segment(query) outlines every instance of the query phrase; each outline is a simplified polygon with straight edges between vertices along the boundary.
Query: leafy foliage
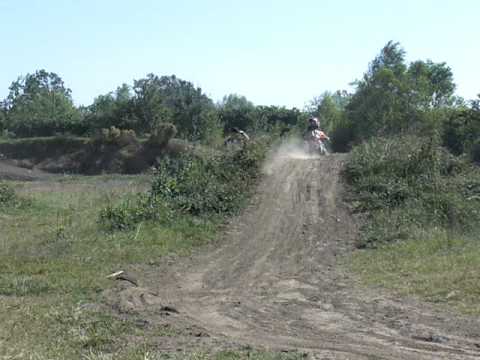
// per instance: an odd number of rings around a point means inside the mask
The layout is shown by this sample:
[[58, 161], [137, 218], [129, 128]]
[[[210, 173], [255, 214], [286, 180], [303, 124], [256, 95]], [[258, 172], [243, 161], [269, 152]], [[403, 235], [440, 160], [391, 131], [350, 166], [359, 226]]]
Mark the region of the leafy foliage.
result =
[[100, 211], [98, 222], [102, 225], [102, 227], [110, 231], [127, 231], [135, 228], [137, 224], [143, 221], [155, 221], [164, 222], [171, 219], [171, 212], [168, 208], [165, 203], [157, 200], [154, 196], [150, 196], [147, 194], [141, 194], [136, 197], [125, 199], [116, 205], [109, 204]]
[[102, 144], [115, 145], [119, 147], [122, 147], [133, 144], [137, 144], [138, 142], [135, 132], [132, 130], [122, 130], [113, 126], [108, 129], [102, 129], [94, 136], [93, 141], [96, 144]]
[[[367, 139], [373, 136], [386, 136], [406, 132], [412, 132], [430, 125], [430, 112], [453, 104], [453, 93], [455, 86], [450, 68], [444, 63], [435, 63], [431, 61], [414, 61], [408, 67], [404, 60], [405, 52], [397, 43], [389, 41], [373, 61], [361, 80], [355, 82], [356, 90], [346, 107], [346, 113], [349, 124], [345, 127], [352, 129], [350, 142], [358, 142], [362, 139]], [[437, 120], [434, 126], [441, 126]]]
[[102, 210], [99, 221], [102, 226], [109, 230], [121, 230], [130, 229], [140, 222], [152, 220], [168, 222], [174, 214], [187, 214], [198, 217], [207, 216], [225, 216], [238, 210], [247, 196], [259, 173], [260, 166], [266, 151], [266, 146], [264, 142], [251, 142], [238, 151], [232, 151], [199, 156], [187, 153], [179, 158], [167, 158], [162, 161], [156, 170], [151, 190], [147, 195], [143, 194], [133, 200], [126, 200], [115, 206], [109, 206]]
[[359, 246], [375, 246], [378, 242], [391, 241], [407, 238], [412, 229], [428, 226], [435, 226], [467, 232], [475, 228], [480, 221], [480, 171], [474, 167], [453, 157], [439, 147], [436, 137], [427, 138], [412, 136], [392, 138], [376, 138], [354, 148], [345, 171], [345, 177], [356, 194], [357, 210], [365, 212], [369, 215], [363, 238], [360, 242]]
[[4, 104], [6, 119], [4, 126], [10, 131], [14, 133], [18, 136], [41, 136], [52, 135], [58, 132], [75, 132], [77, 127], [80, 126], [80, 113], [74, 106], [71, 97], [71, 90], [65, 87], [62, 79], [57, 74], [43, 70], [39, 70], [33, 74], [28, 74], [24, 77], [19, 77], [9, 88], [10, 92]]
[[13, 204], [16, 200], [17, 198], [14, 189], [9, 184], [2, 182], [0, 182], [0, 207], [9, 205]]
[[255, 107], [253, 103], [248, 100], [245, 96], [235, 94], [231, 94], [224, 97], [219, 106], [219, 115], [225, 130], [229, 130], [235, 127], [242, 129], [251, 129], [255, 127]]
[[235, 152], [229, 152], [204, 158], [200, 157], [186, 156], [178, 160], [165, 160], [158, 169], [156, 177], [152, 187], [152, 193], [171, 204], [177, 210], [195, 215], [213, 214], [227, 214], [237, 210], [252, 182], [256, 177], [263, 154], [263, 150], [259, 144], [250, 144]]
[[176, 135], [177, 131], [176, 127], [170, 123], [162, 123], [157, 126], [152, 132], [149, 138], [149, 143], [157, 145], [164, 147], [169, 141], [171, 139]]
[[138, 115], [135, 110], [135, 103], [130, 86], [123, 84], [115, 90], [105, 95], [101, 95], [95, 98], [93, 104], [84, 109], [84, 114], [85, 130], [90, 133], [98, 131], [98, 129], [116, 127], [122, 129], [133, 129], [140, 132], [143, 129], [139, 125], [139, 120]]
[[444, 122], [443, 140], [443, 144], [451, 150], [455, 155], [469, 154], [474, 162], [480, 162], [480, 96], [479, 99], [472, 102], [471, 107], [465, 107], [451, 112]]

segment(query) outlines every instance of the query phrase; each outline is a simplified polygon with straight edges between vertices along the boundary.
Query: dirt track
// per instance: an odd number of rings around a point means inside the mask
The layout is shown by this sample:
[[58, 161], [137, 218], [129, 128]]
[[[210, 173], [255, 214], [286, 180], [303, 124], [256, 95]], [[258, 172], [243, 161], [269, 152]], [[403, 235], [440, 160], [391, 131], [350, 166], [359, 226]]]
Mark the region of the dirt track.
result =
[[[354, 220], [341, 200], [343, 188], [339, 180], [339, 173], [344, 160], [344, 156], [332, 155], [318, 159], [307, 159], [301, 156], [278, 156], [270, 163], [269, 174], [259, 187], [257, 197], [216, 248], [209, 249], [174, 267], [173, 273], [152, 274], [146, 282], [160, 296], [158, 301], [153, 297], [138, 304], [148, 304], [150, 314], [158, 314], [158, 302], [174, 305], [181, 313], [169, 317], [168, 321], [194, 325], [208, 334], [211, 342], [241, 344], [270, 349], [298, 349], [317, 359], [480, 359], [480, 320], [444, 313], [409, 299], [398, 299], [375, 290], [362, 288], [351, 274], [344, 271], [337, 260], [353, 250], [357, 227]], [[199, 345], [192, 335], [191, 347]], [[184, 345], [190, 345], [187, 337]]]

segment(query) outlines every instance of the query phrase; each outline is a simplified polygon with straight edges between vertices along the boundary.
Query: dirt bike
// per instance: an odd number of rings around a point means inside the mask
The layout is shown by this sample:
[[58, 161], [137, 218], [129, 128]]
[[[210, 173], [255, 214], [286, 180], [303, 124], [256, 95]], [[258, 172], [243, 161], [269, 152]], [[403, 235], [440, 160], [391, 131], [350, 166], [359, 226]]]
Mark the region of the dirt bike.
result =
[[324, 133], [318, 130], [311, 130], [306, 133], [304, 137], [304, 144], [306, 152], [310, 154], [321, 155], [327, 155], [328, 153], [327, 146], [326, 148], [325, 141], [329, 139]]

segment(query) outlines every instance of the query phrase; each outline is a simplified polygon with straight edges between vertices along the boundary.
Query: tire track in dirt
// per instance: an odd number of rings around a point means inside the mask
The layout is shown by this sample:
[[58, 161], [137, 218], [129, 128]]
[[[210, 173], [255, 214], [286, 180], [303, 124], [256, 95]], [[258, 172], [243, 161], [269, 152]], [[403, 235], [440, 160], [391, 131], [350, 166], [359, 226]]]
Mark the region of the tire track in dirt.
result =
[[358, 232], [356, 222], [342, 201], [343, 187], [338, 176], [346, 157], [338, 154], [320, 158], [282, 155], [275, 159], [249, 208], [231, 226], [220, 247], [206, 251], [178, 266], [173, 274], [163, 277], [160, 285], [157, 276], [158, 293], [167, 294], [169, 299], [191, 323], [199, 326], [218, 339], [229, 339], [242, 344], [275, 349], [301, 349], [319, 359], [480, 359], [480, 320], [445, 313], [410, 299], [399, 299], [376, 290], [361, 288], [354, 277], [340, 267], [338, 258], [353, 251], [355, 238]]

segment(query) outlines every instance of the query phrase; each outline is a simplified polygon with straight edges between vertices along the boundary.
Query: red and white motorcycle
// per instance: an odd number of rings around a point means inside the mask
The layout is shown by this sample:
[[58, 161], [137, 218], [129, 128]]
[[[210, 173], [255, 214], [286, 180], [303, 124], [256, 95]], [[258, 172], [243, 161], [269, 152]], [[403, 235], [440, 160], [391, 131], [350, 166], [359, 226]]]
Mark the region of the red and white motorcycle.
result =
[[305, 149], [307, 153], [312, 154], [327, 155], [328, 151], [325, 145], [325, 141], [329, 140], [329, 138], [323, 131], [316, 129], [307, 132], [304, 137], [304, 141]]

